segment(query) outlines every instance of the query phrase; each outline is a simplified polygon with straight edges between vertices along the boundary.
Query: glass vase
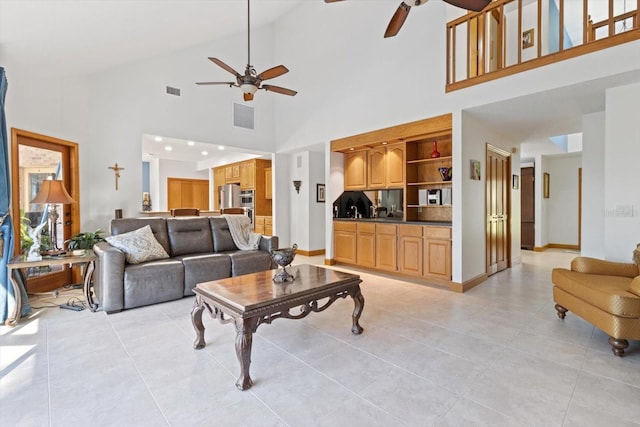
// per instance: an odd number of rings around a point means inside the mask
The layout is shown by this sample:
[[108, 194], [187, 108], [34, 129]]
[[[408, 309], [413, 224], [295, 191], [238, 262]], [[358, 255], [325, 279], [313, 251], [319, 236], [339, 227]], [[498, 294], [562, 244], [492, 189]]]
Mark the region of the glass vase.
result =
[[437, 141], [434, 141], [433, 144], [433, 150], [430, 156], [432, 158], [436, 158], [440, 157], [440, 153], [438, 150], [437, 145]]

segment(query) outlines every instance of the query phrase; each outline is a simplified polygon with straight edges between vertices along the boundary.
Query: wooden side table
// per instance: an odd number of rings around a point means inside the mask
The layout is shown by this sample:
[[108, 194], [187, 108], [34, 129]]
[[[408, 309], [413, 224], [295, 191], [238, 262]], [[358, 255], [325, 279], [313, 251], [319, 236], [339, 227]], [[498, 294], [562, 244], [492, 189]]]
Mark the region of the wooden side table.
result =
[[27, 261], [25, 255], [20, 255], [12, 259], [7, 265], [9, 278], [14, 292], [15, 303], [12, 312], [5, 321], [5, 325], [14, 327], [20, 319], [23, 305], [22, 296], [18, 282], [16, 278], [18, 274], [25, 276], [21, 270], [26, 268], [48, 266], [81, 264], [86, 263], [83, 280], [83, 290], [90, 309], [94, 312], [97, 310], [97, 304], [94, 302], [91, 290], [91, 282], [95, 266], [96, 257], [92, 250], [85, 250], [85, 254], [78, 256], [74, 255], [56, 256], [43, 256], [42, 260], [36, 261]]

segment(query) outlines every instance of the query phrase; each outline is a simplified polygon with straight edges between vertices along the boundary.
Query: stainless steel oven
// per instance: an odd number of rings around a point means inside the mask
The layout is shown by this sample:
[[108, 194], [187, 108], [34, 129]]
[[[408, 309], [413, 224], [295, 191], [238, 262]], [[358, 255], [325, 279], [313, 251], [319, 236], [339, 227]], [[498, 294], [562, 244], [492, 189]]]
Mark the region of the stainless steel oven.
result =
[[253, 209], [254, 207], [254, 190], [242, 190], [240, 193], [240, 207], [250, 208]]

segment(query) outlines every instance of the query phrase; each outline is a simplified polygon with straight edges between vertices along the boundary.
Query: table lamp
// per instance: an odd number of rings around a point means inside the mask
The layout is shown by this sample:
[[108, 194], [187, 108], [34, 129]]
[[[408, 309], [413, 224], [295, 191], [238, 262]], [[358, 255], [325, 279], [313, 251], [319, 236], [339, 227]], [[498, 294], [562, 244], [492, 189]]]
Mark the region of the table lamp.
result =
[[57, 245], [57, 223], [59, 216], [57, 209], [57, 204], [70, 204], [75, 202], [66, 190], [62, 181], [60, 180], [48, 180], [43, 181], [42, 185], [37, 195], [30, 203], [37, 204], [48, 204], [49, 206], [48, 213], [49, 231], [54, 253], [60, 251]]

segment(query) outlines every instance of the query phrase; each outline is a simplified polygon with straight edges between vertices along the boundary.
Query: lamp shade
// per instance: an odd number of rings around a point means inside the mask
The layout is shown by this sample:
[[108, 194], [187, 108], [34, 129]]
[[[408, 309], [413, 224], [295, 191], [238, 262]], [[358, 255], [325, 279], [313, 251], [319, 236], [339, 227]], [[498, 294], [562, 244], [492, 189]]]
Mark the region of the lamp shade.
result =
[[70, 204], [75, 202], [66, 190], [61, 180], [44, 180], [38, 194], [36, 196], [30, 203], [37, 204], [47, 204], [51, 203], [56, 204]]

